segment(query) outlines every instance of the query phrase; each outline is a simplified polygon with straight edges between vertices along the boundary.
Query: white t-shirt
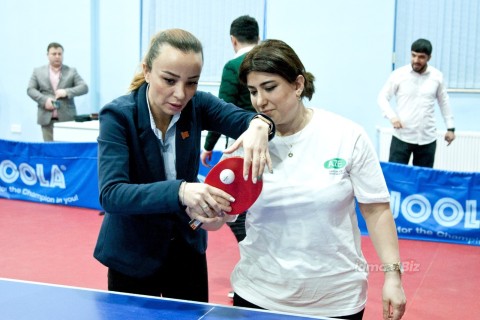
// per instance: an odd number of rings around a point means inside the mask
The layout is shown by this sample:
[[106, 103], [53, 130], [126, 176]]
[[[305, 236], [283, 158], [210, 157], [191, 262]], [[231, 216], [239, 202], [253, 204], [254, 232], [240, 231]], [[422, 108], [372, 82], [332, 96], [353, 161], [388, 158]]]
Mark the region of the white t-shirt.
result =
[[[268, 144], [273, 164], [273, 174], [266, 172], [263, 176], [263, 189], [259, 198], [247, 213], [246, 224], [246, 238], [239, 244], [241, 257], [232, 274], [231, 281], [235, 292], [251, 303], [270, 310], [320, 316], [337, 316], [353, 314], [361, 311], [365, 306], [367, 295], [367, 273], [366, 262], [361, 251], [361, 235], [358, 227], [354, 197], [361, 203], [389, 202], [389, 194], [377, 156], [364, 130], [358, 125], [349, 120], [324, 110], [314, 109], [312, 120], [303, 130], [291, 136], [283, 137], [277, 136]], [[287, 156], [291, 150], [293, 157]]]

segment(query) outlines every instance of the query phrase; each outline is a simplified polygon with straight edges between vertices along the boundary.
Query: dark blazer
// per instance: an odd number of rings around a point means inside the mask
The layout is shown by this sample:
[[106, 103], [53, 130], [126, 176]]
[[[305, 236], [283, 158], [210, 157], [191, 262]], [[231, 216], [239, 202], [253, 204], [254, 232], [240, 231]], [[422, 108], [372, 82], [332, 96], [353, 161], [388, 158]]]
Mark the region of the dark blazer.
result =
[[[62, 65], [60, 78], [57, 89], [65, 89], [67, 92], [67, 97], [65, 98], [58, 99], [59, 104], [59, 108], [57, 111], [59, 121], [69, 121], [74, 120], [74, 118], [77, 113], [74, 101], [74, 97], [88, 93], [88, 86], [80, 76], [75, 68], [71, 68], [66, 65]], [[49, 74], [49, 64], [41, 67], [35, 68], [29, 82], [27, 93], [33, 100], [37, 102], [37, 123], [41, 125], [47, 125], [50, 123], [52, 116], [52, 111], [44, 108], [46, 102], [48, 98], [55, 99], [55, 93], [52, 87]]]
[[208, 93], [197, 92], [182, 112], [176, 126], [176, 160], [177, 180], [166, 181], [163, 161], [157, 138], [151, 128], [149, 113], [146, 98], [146, 83], [137, 90], [106, 105], [100, 112], [100, 130], [98, 140], [98, 164], [100, 203], [106, 211], [94, 253], [95, 258], [108, 267], [125, 274], [136, 277], [144, 277], [152, 274], [160, 268], [166, 255], [172, 237], [181, 237], [199, 252], [204, 254], [207, 244], [207, 233], [203, 230], [192, 231], [189, 225], [189, 217], [179, 202], [178, 195], [179, 188], [182, 181], [193, 182], [197, 181], [202, 130], [214, 130], [235, 138], [248, 128], [249, 123], [255, 115], [223, 101]]

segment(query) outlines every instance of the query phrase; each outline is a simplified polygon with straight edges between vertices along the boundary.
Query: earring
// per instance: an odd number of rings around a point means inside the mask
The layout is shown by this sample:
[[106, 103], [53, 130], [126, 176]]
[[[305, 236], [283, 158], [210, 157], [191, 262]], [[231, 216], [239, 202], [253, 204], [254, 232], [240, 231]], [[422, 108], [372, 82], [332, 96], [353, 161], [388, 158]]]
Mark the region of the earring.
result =
[[297, 100], [301, 101], [302, 100], [302, 96], [303, 90], [301, 92], [297, 94]]

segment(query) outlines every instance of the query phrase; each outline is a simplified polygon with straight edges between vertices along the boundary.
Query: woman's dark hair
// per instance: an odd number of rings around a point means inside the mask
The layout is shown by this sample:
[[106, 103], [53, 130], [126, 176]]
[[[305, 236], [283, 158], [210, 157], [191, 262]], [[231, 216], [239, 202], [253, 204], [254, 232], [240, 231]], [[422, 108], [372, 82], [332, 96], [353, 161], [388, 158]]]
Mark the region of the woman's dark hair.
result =
[[280, 76], [290, 83], [294, 83], [300, 74], [305, 78], [304, 89], [300, 97], [307, 97], [310, 101], [315, 91], [314, 84], [315, 77], [311, 73], [306, 71], [301, 61], [293, 49], [283, 41], [270, 39], [263, 41], [248, 52], [240, 67], [239, 76], [241, 82], [247, 85], [247, 77], [250, 72], [262, 72], [275, 74]]

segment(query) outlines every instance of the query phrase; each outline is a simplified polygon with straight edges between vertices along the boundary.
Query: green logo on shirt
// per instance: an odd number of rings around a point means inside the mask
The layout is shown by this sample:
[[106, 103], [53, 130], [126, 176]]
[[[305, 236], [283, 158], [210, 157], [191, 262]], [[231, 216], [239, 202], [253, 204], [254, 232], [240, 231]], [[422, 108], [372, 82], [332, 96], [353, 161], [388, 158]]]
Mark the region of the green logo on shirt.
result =
[[332, 158], [334, 159], [327, 160], [324, 164], [324, 168], [329, 169], [340, 169], [346, 166], [346, 160], [339, 158]]

